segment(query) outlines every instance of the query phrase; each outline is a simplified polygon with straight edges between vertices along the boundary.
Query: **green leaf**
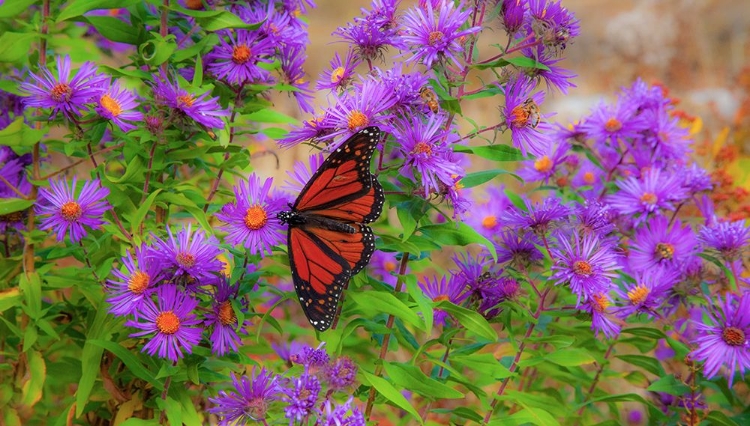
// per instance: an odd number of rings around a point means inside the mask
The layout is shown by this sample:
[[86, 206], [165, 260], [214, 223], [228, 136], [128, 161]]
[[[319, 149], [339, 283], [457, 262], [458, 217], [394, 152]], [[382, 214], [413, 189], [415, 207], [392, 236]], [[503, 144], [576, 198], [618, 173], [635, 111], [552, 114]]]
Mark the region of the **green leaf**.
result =
[[578, 366], [582, 365], [591, 364], [596, 361], [587, 350], [579, 348], [567, 348], [554, 351], [546, 355], [544, 359], [555, 364], [566, 367]]
[[534, 425], [555, 426], [561, 424], [548, 412], [540, 408], [526, 407], [524, 409], [509, 415], [498, 417], [490, 421], [487, 425], [490, 426], [523, 425], [531, 424]]
[[0, 198], [0, 215], [6, 215], [10, 213], [21, 211], [27, 209], [34, 204], [34, 200], [26, 200], [19, 198]]
[[405, 397], [401, 393], [400, 391], [384, 379], [376, 376], [361, 369], [360, 373], [363, 378], [363, 380], [372, 386], [384, 397], [413, 416], [420, 424], [423, 424], [421, 417], [418, 413]]
[[18, 306], [23, 297], [18, 287], [11, 287], [11, 288], [0, 291], [0, 313], [1, 313], [12, 307]]
[[502, 365], [492, 354], [486, 353], [476, 353], [469, 355], [451, 355], [450, 360], [452, 364], [460, 365], [480, 373], [481, 375], [489, 377], [496, 380], [503, 379], [512, 375], [508, 368]]
[[644, 398], [637, 394], [631, 393], [627, 394], [621, 394], [609, 395], [589, 400], [579, 406], [578, 408], [595, 403], [600, 402], [629, 402], [631, 401], [640, 402], [644, 404], [649, 404]]
[[28, 408], [33, 407], [42, 397], [43, 386], [46, 378], [46, 365], [44, 359], [40, 353], [36, 351], [31, 351], [27, 353], [28, 365], [28, 370], [29, 374], [22, 386], [21, 404]]
[[193, 201], [181, 194], [169, 193], [162, 193], [160, 199], [168, 203], [183, 207], [187, 211], [197, 220], [204, 229], [208, 230], [212, 229], [207, 220], [205, 212], [199, 207]]
[[627, 334], [631, 334], [636, 336], [650, 339], [655, 340], [666, 338], [666, 336], [661, 330], [653, 328], [645, 327], [634, 327], [630, 328], [624, 328], [621, 333]]
[[138, 51], [141, 56], [149, 65], [156, 66], [160, 65], [168, 60], [177, 47], [175, 35], [170, 34], [163, 38], [159, 33], [154, 32], [150, 32], [153, 38], [140, 45]]
[[145, 172], [145, 165], [143, 160], [140, 156], [135, 156], [130, 162], [127, 166], [125, 172], [119, 178], [115, 178], [108, 176], [106, 176], [109, 181], [116, 184], [121, 183], [126, 183], [132, 180], [133, 177], [138, 176], [142, 177]]
[[735, 291], [739, 291], [737, 285], [734, 275], [731, 270], [724, 265], [724, 262], [712, 256], [708, 255], [704, 253], [699, 253], [698, 255], [703, 258], [709, 261], [719, 267], [724, 273], [730, 285], [730, 288]]
[[391, 293], [375, 291], [367, 291], [363, 292], [348, 292], [347, 297], [355, 301], [361, 310], [371, 313], [385, 313], [399, 318], [421, 330], [425, 330], [425, 325], [418, 315]]
[[416, 229], [418, 222], [424, 217], [429, 206], [426, 200], [416, 197], [412, 198], [412, 199], [396, 204], [397, 215], [402, 226], [403, 230], [402, 240], [405, 241], [411, 236]]
[[448, 313], [469, 331], [494, 343], [498, 338], [496, 331], [490, 325], [484, 317], [475, 311], [467, 309], [444, 300], [436, 304], [434, 307]]
[[486, 170], [477, 172], [469, 173], [459, 181], [461, 185], [466, 188], [470, 188], [478, 186], [490, 181], [499, 175], [508, 174], [512, 176], [521, 182], [524, 182], [520, 177], [513, 173], [500, 169], [495, 169], [491, 170]]
[[26, 312], [33, 321], [39, 318], [41, 314], [42, 295], [41, 290], [41, 280], [37, 272], [28, 274], [24, 273], [20, 274], [19, 283], [19, 287], [23, 294], [25, 302]]
[[28, 58], [32, 44], [36, 38], [36, 34], [31, 32], [25, 33], [21, 33], [6, 31], [0, 37], [0, 62], [17, 62], [24, 58]]
[[706, 416], [705, 420], [708, 420], [710, 425], [727, 426], [739, 426], [739, 424], [731, 419], [727, 415], [720, 411], [712, 411]]
[[157, 189], [149, 195], [140, 206], [130, 219], [131, 229], [131, 233], [136, 233], [137, 228], [140, 226], [151, 207], [156, 197], [161, 191], [161, 189]]
[[464, 394], [440, 382], [425, 375], [420, 369], [415, 366], [407, 364], [384, 362], [384, 367], [390, 381], [396, 385], [424, 396], [436, 399], [456, 399], [465, 398]]
[[76, 395], [76, 417], [81, 416], [87, 403], [95, 382], [100, 370], [100, 365], [103, 349], [93, 344], [92, 341], [98, 339], [107, 337], [109, 328], [105, 326], [107, 322], [108, 315], [106, 306], [102, 303], [96, 311], [95, 315], [87, 333], [81, 356], [81, 376], [79, 380]]
[[647, 391], [661, 392], [676, 396], [680, 396], [684, 395], [690, 391], [690, 388], [672, 374], [660, 378], [647, 387]]
[[22, 117], [19, 117], [10, 124], [4, 129], [0, 130], [0, 145], [15, 147], [31, 146], [40, 141], [48, 131], [48, 127], [44, 126], [40, 129], [34, 129], [25, 124]]
[[298, 124], [299, 120], [297, 119], [277, 111], [270, 109], [262, 109], [249, 114], [242, 114], [237, 120], [237, 122], [244, 123], [252, 122], [263, 123], [273, 123], [294, 124]]
[[666, 375], [661, 364], [657, 359], [649, 356], [635, 355], [617, 355], [616, 357], [628, 363], [639, 367], [659, 377]]
[[517, 148], [501, 144], [494, 144], [490, 145], [472, 147], [457, 145], [453, 147], [454, 152], [457, 152], [473, 154], [483, 158], [501, 162], [512, 161], [522, 161], [526, 159]]
[[140, 41], [139, 36], [139, 32], [131, 25], [115, 17], [97, 16], [89, 16], [84, 18], [90, 24], [95, 27], [98, 32], [104, 37], [109, 40], [116, 42], [134, 45], [138, 45]]
[[133, 353], [116, 342], [101, 340], [90, 340], [91, 343], [107, 350], [116, 356], [126, 365], [133, 375], [149, 383], [159, 390], [163, 389], [162, 383], [156, 379], [153, 373], [147, 369]]
[[468, 408], [464, 407], [455, 407], [457, 408], [443, 409], [433, 409], [429, 411], [437, 413], [451, 414], [461, 418], [468, 419], [480, 424], [483, 419], [483, 416], [476, 412]]
[[156, 400], [157, 405], [164, 411], [166, 412], [166, 416], [169, 424], [176, 425], [183, 425], [182, 417], [181, 406], [179, 402], [168, 396], [165, 400], [158, 398]]
[[125, 8], [142, 2], [140, 0], [75, 0], [68, 2], [67, 7], [64, 8], [58, 16], [56, 20], [57, 23], [80, 16], [92, 10], [109, 9]]
[[496, 261], [497, 257], [496, 249], [494, 244], [471, 227], [462, 222], [451, 223], [433, 224], [421, 227], [419, 230], [425, 237], [437, 243], [444, 245], [449, 245], [466, 246], [470, 244], [479, 244], [485, 246]]
[[262, 23], [250, 24], [245, 23], [241, 18], [227, 11], [221, 11], [220, 13], [209, 16], [195, 16], [196, 21], [206, 32], [213, 32], [229, 28], [236, 28], [252, 30], [259, 28]]
[[479, 69], [480, 70], [492, 68], [501, 68], [506, 66], [510, 63], [505, 59], [498, 59], [496, 60], [491, 62], [485, 63], [480, 63], [471, 65], [471, 68]]
[[192, 87], [197, 89], [202, 85], [203, 81], [203, 64], [201, 55], [197, 55], [195, 60], [195, 64], [192, 82]]
[[417, 285], [417, 280], [416, 276], [410, 274], [403, 277], [408, 293], [417, 304], [425, 323], [425, 330], [433, 330], [434, 312], [432, 306], [432, 302]]
[[518, 57], [506, 58], [506, 61], [511, 64], [519, 67], [528, 68], [533, 68], [548, 71], [550, 70], [549, 67], [533, 58], [522, 56], [516, 56]]
[[11, 1], [5, 1], [3, 5], [0, 8], [0, 19], [13, 17], [29, 9], [30, 6], [34, 4], [38, 0], [15, 0]]

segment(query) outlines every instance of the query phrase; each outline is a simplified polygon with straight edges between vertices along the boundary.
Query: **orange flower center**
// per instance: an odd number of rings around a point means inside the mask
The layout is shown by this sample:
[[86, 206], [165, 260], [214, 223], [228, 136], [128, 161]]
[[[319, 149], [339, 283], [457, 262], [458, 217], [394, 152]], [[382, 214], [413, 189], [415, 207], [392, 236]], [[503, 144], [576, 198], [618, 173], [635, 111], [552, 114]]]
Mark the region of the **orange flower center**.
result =
[[141, 294], [148, 288], [150, 280], [150, 276], [146, 273], [141, 271], [137, 271], [131, 275], [128, 281], [128, 288], [132, 293], [137, 294]]
[[384, 263], [384, 267], [386, 271], [391, 272], [395, 270], [397, 266], [395, 262], [389, 261], [388, 261]]
[[514, 108], [511, 112], [511, 125], [516, 128], [521, 128], [526, 127], [529, 122], [530, 113], [527, 108], [523, 105], [519, 105]]
[[418, 142], [415, 146], [412, 152], [414, 154], [424, 154], [428, 156], [428, 157], [432, 155], [432, 149], [431, 145], [425, 142]]
[[101, 107], [108, 111], [113, 117], [117, 117], [122, 113], [122, 109], [118, 101], [107, 94], [103, 94], [100, 99], [100, 103]]
[[345, 71], [343, 67], [338, 67], [332, 71], [330, 79], [331, 83], [339, 83], [341, 80]]
[[349, 130], [353, 130], [368, 125], [369, 121], [366, 115], [359, 111], [353, 110], [355, 111], [350, 112], [348, 119], [348, 126]]
[[431, 299], [435, 302], [445, 301], [449, 301], [450, 300], [449, 296], [445, 295], [439, 295]]
[[164, 311], [159, 313], [155, 321], [156, 326], [159, 331], [164, 334], [171, 335], [175, 333], [179, 330], [180, 326], [180, 321], [176, 314], [171, 311]]
[[550, 158], [546, 155], [534, 161], [534, 167], [537, 171], [542, 172], [549, 172], [552, 168], [553, 163], [552, 162]]
[[587, 276], [592, 275], [592, 267], [590, 263], [586, 261], [580, 260], [573, 263], [573, 272], [578, 275]]
[[645, 192], [640, 198], [641, 201], [652, 205], [656, 203], [658, 199], [658, 197], [653, 193]]
[[655, 254], [659, 256], [661, 259], [672, 260], [675, 250], [673, 245], [668, 243], [658, 243], [656, 246]]
[[185, 268], [189, 268], [194, 266], [196, 262], [194, 255], [185, 252], [181, 252], [177, 254], [176, 259], [178, 264]]
[[264, 208], [260, 205], [256, 204], [247, 209], [244, 219], [244, 222], [247, 227], [252, 230], [257, 230], [261, 228], [266, 225], [268, 218], [267, 214]]
[[498, 222], [497, 221], [497, 217], [494, 215], [489, 215], [484, 217], [481, 223], [482, 225], [485, 229], [492, 229], [496, 227]]
[[646, 299], [650, 292], [648, 288], [643, 285], [638, 285], [632, 289], [628, 291], [627, 295], [632, 304], [637, 305], [643, 303]]
[[605, 312], [606, 308], [610, 305], [610, 301], [608, 299], [604, 294], [601, 293], [592, 295], [592, 302], [593, 300], [592, 306], [597, 312], [601, 313]]
[[63, 204], [60, 209], [60, 212], [64, 219], [68, 221], [72, 221], [76, 220], [81, 217], [82, 213], [82, 208], [76, 201], [70, 201]]
[[220, 321], [223, 325], [232, 325], [236, 324], [237, 320], [235, 313], [230, 301], [226, 300], [228, 301], [223, 302], [219, 307], [218, 317]]
[[605, 130], [606, 130], [611, 133], [619, 131], [622, 127], [622, 123], [620, 121], [613, 117], [608, 120], [605, 124]]
[[195, 10], [199, 10], [203, 8], [203, 1], [201, 0], [186, 0], [185, 4], [188, 9]]
[[72, 88], [66, 83], [57, 83], [51, 90], [51, 95], [52, 99], [56, 102], [69, 101], [72, 94]]
[[429, 36], [428, 42], [431, 46], [439, 42], [444, 38], [444, 34], [440, 31], [432, 31]]
[[234, 47], [233, 50], [232, 57], [232, 61], [236, 64], [240, 65], [246, 63], [250, 59], [251, 55], [251, 49], [247, 46], [243, 44]]
[[746, 338], [744, 331], [736, 327], [726, 327], [722, 332], [722, 338], [728, 345], [733, 346], [742, 346], [745, 344]]
[[594, 173], [589, 171], [584, 173], [583, 178], [584, 183], [588, 185], [592, 185], [594, 183], [595, 179]]
[[195, 101], [195, 99], [192, 95], [188, 94], [186, 94], [177, 97], [178, 103], [178, 105], [187, 107], [191, 107]]

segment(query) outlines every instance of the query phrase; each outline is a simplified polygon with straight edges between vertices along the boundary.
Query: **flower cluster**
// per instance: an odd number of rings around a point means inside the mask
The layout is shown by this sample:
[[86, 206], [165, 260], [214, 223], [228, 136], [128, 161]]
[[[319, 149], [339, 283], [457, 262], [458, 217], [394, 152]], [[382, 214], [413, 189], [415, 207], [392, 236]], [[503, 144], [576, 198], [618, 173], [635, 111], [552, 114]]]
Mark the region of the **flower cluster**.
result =
[[277, 375], [263, 368], [256, 374], [255, 369], [250, 377], [245, 375], [238, 377], [233, 374], [232, 379], [235, 389], [228, 391], [219, 391], [218, 397], [208, 398], [215, 405], [207, 411], [220, 417], [220, 424], [243, 424], [250, 420], [263, 422], [269, 418], [268, 413], [276, 411], [283, 412], [290, 424], [298, 424], [317, 418], [317, 424], [330, 425], [365, 426], [363, 412], [354, 404], [354, 400], [351, 396], [343, 403], [337, 402], [334, 396], [351, 392], [356, 385], [357, 365], [349, 358], [344, 356], [331, 360], [321, 344], [317, 349], [306, 346], [294, 345], [290, 348], [284, 347], [280, 355], [287, 357], [290, 361], [303, 367], [303, 371], [297, 376]]

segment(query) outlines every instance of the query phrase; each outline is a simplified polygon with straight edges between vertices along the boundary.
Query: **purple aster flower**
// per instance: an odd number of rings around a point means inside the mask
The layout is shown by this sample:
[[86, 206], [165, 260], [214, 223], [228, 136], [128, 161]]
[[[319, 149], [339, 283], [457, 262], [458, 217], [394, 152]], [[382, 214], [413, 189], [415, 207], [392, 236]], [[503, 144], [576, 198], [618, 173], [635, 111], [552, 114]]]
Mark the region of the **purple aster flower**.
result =
[[527, 10], [527, 1], [511, 0], [499, 0], [502, 3], [500, 11], [500, 18], [502, 27], [506, 32], [509, 37], [513, 37], [523, 26], [525, 22], [525, 14]]
[[[379, 126], [383, 132], [391, 130], [390, 120], [392, 116], [384, 113], [396, 102], [394, 96], [385, 90], [383, 86], [371, 79], [366, 79], [357, 92], [347, 92], [338, 98], [336, 105], [326, 111], [330, 119], [330, 123], [326, 123], [334, 126], [337, 130], [319, 139], [331, 139], [338, 136], [342, 136], [341, 142], [365, 127], [372, 126]], [[335, 150], [340, 143], [329, 145], [329, 150]]]
[[557, 280], [556, 284], [568, 283], [571, 291], [578, 296], [578, 304], [583, 300], [590, 299], [594, 294], [605, 293], [609, 290], [612, 284], [611, 279], [618, 275], [614, 272], [620, 268], [619, 255], [613, 251], [612, 247], [604, 243], [595, 234], [589, 234], [578, 237], [574, 235], [572, 244], [568, 237], [560, 235], [558, 239], [559, 246], [551, 249], [552, 255], [556, 260], [552, 268], [553, 274], [550, 279]]
[[544, 235], [555, 222], [565, 220], [571, 214], [571, 210], [567, 205], [563, 204], [561, 199], [555, 196], [551, 196], [539, 203], [533, 203], [529, 200], [525, 198], [526, 212], [513, 205], [503, 212], [500, 217], [501, 221], [506, 225], [521, 228], [529, 228], [539, 235]]
[[610, 206], [620, 214], [633, 218], [636, 225], [642, 223], [651, 214], [660, 215], [663, 210], [675, 210], [674, 201], [681, 201], [685, 199], [686, 194], [683, 190], [681, 176], [673, 175], [658, 169], [651, 169], [639, 178], [631, 177], [623, 181], [617, 181], [616, 183], [620, 191], [607, 197]]
[[315, 110], [311, 102], [313, 98], [312, 92], [309, 88], [309, 82], [305, 78], [305, 73], [303, 66], [307, 56], [305, 54], [304, 46], [292, 45], [289, 47], [283, 47], [280, 53], [281, 71], [285, 82], [296, 89], [292, 93], [295, 98], [300, 109], [305, 112], [311, 113]]
[[740, 297], [728, 293], [723, 300], [717, 295], [718, 305], [709, 299], [709, 309], [706, 313], [707, 320], [695, 324], [698, 331], [698, 336], [695, 341], [698, 346], [696, 350], [692, 352], [692, 357], [697, 361], [704, 361], [704, 375], [709, 379], [718, 374], [722, 365], [726, 365], [726, 376], [731, 389], [735, 373], [739, 369], [741, 376], [745, 374], [745, 370], [750, 368], [750, 292], [746, 292]]
[[355, 56], [352, 50], [348, 50], [345, 60], [342, 60], [337, 52], [330, 64], [330, 69], [324, 71], [320, 76], [315, 88], [321, 90], [326, 89], [342, 91], [352, 82], [354, 75], [355, 68], [361, 63]]
[[71, 62], [69, 56], [61, 57], [57, 56], [57, 63], [58, 74], [56, 78], [46, 67], [41, 69], [41, 76], [30, 74], [31, 82], [25, 82], [20, 85], [20, 89], [28, 94], [29, 98], [25, 100], [25, 107], [44, 108], [52, 108], [51, 117], [55, 117], [61, 111], [68, 119], [80, 115], [80, 111], [98, 92], [98, 87], [102, 84], [105, 77], [96, 73], [96, 65], [92, 62], [85, 62], [71, 80], [70, 75]]
[[[26, 161], [24, 156], [18, 157], [8, 146], [0, 147], [0, 185], [0, 198], [19, 198], [29, 196], [32, 186], [26, 177]], [[0, 214], [0, 234], [4, 234], [10, 230], [17, 231], [25, 230], [29, 209], [19, 210], [5, 214]]]
[[285, 342], [280, 344], [272, 343], [271, 342], [271, 346], [277, 354], [281, 359], [287, 362], [291, 365], [293, 363], [292, 359], [297, 359], [299, 355], [302, 351], [304, 349], [305, 345], [296, 341], [293, 341], [290, 343]]
[[139, 105], [135, 102], [136, 97], [133, 93], [125, 89], [121, 89], [119, 81], [111, 82], [111, 78], [107, 77], [95, 98], [96, 102], [95, 111], [102, 117], [111, 121], [120, 128], [123, 132], [127, 132], [136, 128], [136, 126], [127, 122], [139, 122], [143, 120], [143, 116], [141, 112], [133, 110]]
[[598, 196], [602, 191], [604, 187], [604, 182], [606, 175], [603, 170], [587, 159], [584, 159], [581, 163], [579, 168], [571, 180], [571, 184], [573, 188], [590, 187], [590, 191], [585, 191], [582, 193]]
[[250, 250], [251, 255], [258, 253], [262, 256], [272, 253], [272, 248], [284, 241], [283, 227], [276, 214], [284, 209], [284, 200], [273, 196], [269, 194], [273, 179], [268, 177], [262, 184], [259, 176], [252, 174], [247, 181], [242, 181], [234, 188], [235, 202], [224, 205], [221, 211], [216, 214], [217, 218], [228, 225], [220, 228], [228, 232], [227, 241], [235, 245], [242, 245]]
[[645, 111], [642, 115], [645, 119], [647, 123], [647, 130], [644, 142], [645, 146], [653, 152], [652, 157], [663, 160], [682, 160], [691, 151], [690, 146], [693, 142], [689, 137], [689, 130], [680, 125], [679, 118], [673, 117], [664, 109], [659, 109], [654, 111]]
[[536, 159], [524, 161], [522, 167], [517, 174], [527, 182], [535, 182], [540, 181], [547, 185], [558, 170], [558, 166], [563, 164], [570, 148], [568, 143], [564, 141], [558, 144], [551, 144], [546, 146], [544, 150], [544, 154], [538, 155]]
[[501, 227], [501, 223], [499, 220], [500, 214], [508, 208], [511, 204], [504, 192], [504, 187], [490, 187], [487, 191], [480, 204], [476, 202], [465, 222], [475, 230], [487, 238], [491, 238], [498, 232]]
[[615, 322], [608, 311], [611, 304], [609, 297], [604, 293], [597, 293], [592, 295], [579, 305], [579, 309], [591, 315], [592, 319], [592, 329], [597, 336], [601, 330], [607, 338], [611, 339], [616, 338], [619, 334], [621, 329], [620, 325]]
[[272, 63], [275, 50], [274, 44], [268, 38], [260, 38], [259, 32], [240, 29], [232, 31], [221, 31], [223, 37], [219, 37], [219, 43], [208, 56], [207, 61], [209, 61], [208, 70], [218, 79], [222, 79], [231, 84], [238, 85], [250, 83], [268, 81], [271, 77], [268, 71], [258, 66], [259, 63]]
[[116, 280], [108, 280], [106, 287], [109, 296], [106, 301], [111, 305], [109, 311], [116, 316], [123, 316], [131, 314], [137, 315], [141, 309], [145, 300], [149, 300], [157, 285], [162, 278], [161, 266], [147, 256], [147, 246], [136, 247], [134, 260], [130, 252], [126, 252], [126, 256], [120, 260], [125, 269], [125, 273], [117, 269], [112, 270]]
[[208, 412], [222, 417], [220, 425], [244, 425], [250, 422], [261, 422], [265, 420], [269, 404], [278, 399], [282, 390], [279, 384], [278, 378], [272, 372], [262, 368], [257, 374], [254, 367], [251, 378], [245, 375], [238, 377], [232, 372], [232, 379], [234, 386], [234, 391], [219, 391], [217, 397], [208, 399], [215, 406], [208, 409]]
[[[447, 279], [445, 275], [438, 279], [437, 277], [427, 278], [423, 281], [419, 282], [419, 286], [427, 297], [434, 302], [449, 301], [455, 304], [459, 304], [471, 294], [464, 291], [466, 286], [463, 280], [456, 279], [454, 275]], [[448, 314], [440, 309], [435, 309], [434, 314], [434, 324], [445, 324]]]
[[634, 270], [639, 271], [655, 268], [667, 271], [672, 269], [681, 270], [686, 263], [694, 257], [699, 248], [696, 238], [691, 228], [687, 225], [683, 227], [679, 219], [670, 225], [669, 220], [661, 215], [648, 220], [646, 225], [636, 230], [631, 246], [629, 258], [629, 264]]
[[625, 283], [625, 288], [622, 290], [617, 290], [618, 295], [625, 301], [625, 305], [618, 311], [618, 316], [624, 319], [633, 314], [638, 314], [643, 313], [652, 319], [662, 317], [661, 313], [657, 311], [665, 301], [669, 295], [668, 293], [677, 282], [679, 278], [677, 271], [647, 270], [634, 274], [635, 283]]
[[541, 80], [545, 82], [548, 93], [555, 89], [559, 90], [562, 94], [567, 94], [569, 88], [577, 86], [570, 81], [577, 76], [577, 75], [566, 69], [555, 65], [563, 60], [560, 58], [556, 58], [550, 53], [544, 51], [544, 46], [540, 45], [535, 48], [529, 48], [521, 50], [525, 56], [534, 60], [548, 69], [544, 69], [539, 67], [527, 67], [521, 68], [521, 71], [532, 79]]
[[406, 116], [411, 116], [418, 112], [422, 114], [426, 114], [434, 109], [432, 107], [439, 107], [439, 103], [430, 106], [424, 97], [427, 90], [432, 90], [429, 86], [429, 79], [427, 75], [418, 71], [404, 73], [402, 63], [397, 62], [388, 69], [384, 70], [376, 67], [372, 70], [371, 74], [376, 81], [379, 80], [380, 84], [385, 92], [392, 93], [395, 101], [390, 109]]
[[603, 239], [608, 237], [616, 228], [612, 220], [614, 215], [609, 206], [596, 201], [589, 200], [583, 204], [579, 204], [575, 210], [574, 221], [578, 230], [584, 234], [592, 233]]
[[514, 146], [520, 149], [524, 157], [529, 153], [539, 156], [544, 156], [551, 141], [547, 135], [553, 128], [542, 119], [546, 117], [539, 112], [539, 106], [544, 100], [544, 92], [540, 91], [532, 94], [537, 84], [526, 76], [521, 74], [507, 83], [505, 87], [505, 105], [500, 109], [506, 127], [511, 131], [511, 139]]
[[205, 326], [214, 328], [211, 335], [212, 352], [218, 356], [222, 356], [230, 351], [237, 352], [240, 338], [236, 331], [247, 333], [245, 326], [249, 324], [249, 319], [245, 319], [242, 325], [238, 327], [238, 317], [232, 302], [234, 300], [236, 304], [241, 306], [241, 310], [243, 314], [247, 312], [247, 302], [237, 297], [239, 286], [239, 282], [231, 286], [226, 278], [223, 278], [218, 281], [212, 301], [212, 311], [205, 314]]
[[391, 286], [395, 286], [398, 279], [396, 274], [398, 273], [399, 262], [396, 257], [396, 254], [392, 252], [385, 252], [380, 250], [376, 250], [372, 257], [368, 266], [375, 277], [380, 279], [387, 284]]
[[143, 330], [129, 335], [132, 337], [139, 337], [151, 336], [150, 340], [144, 346], [142, 350], [152, 356], [158, 353], [159, 357], [169, 359], [174, 362], [183, 357], [183, 350], [189, 354], [192, 353], [192, 347], [198, 344], [203, 330], [200, 326], [201, 322], [192, 311], [197, 307], [198, 301], [185, 293], [175, 285], [166, 284], [158, 287], [156, 291], [156, 303], [150, 298], [146, 298], [141, 305], [141, 309], [135, 320], [128, 320], [124, 325]]
[[537, 247], [543, 244], [535, 234], [530, 232], [520, 233], [515, 230], [506, 229], [499, 233], [496, 240], [497, 262], [499, 264], [508, 263], [515, 266], [526, 265], [542, 260], [544, 257]]
[[581, 125], [581, 129], [598, 144], [603, 144], [612, 143], [613, 146], [617, 146], [617, 142], [632, 139], [640, 138], [642, 133], [646, 128], [648, 124], [641, 116], [636, 114], [636, 106], [621, 99], [614, 105], [607, 104], [603, 102], [599, 103]]
[[393, 31], [382, 31], [380, 24], [372, 20], [358, 18], [354, 23], [350, 23], [345, 27], [340, 27], [332, 34], [340, 37], [351, 46], [353, 46], [358, 61], [372, 61], [373, 59], [382, 58], [385, 51], [389, 45], [396, 45], [398, 48], [401, 44]]
[[369, 11], [364, 8], [359, 9], [364, 16], [365, 14], [365, 19], [370, 21], [384, 31], [396, 31], [398, 24], [396, 14], [400, 0], [372, 0], [371, 5], [371, 11]]
[[174, 278], [182, 278], [184, 283], [192, 290], [206, 284], [215, 282], [223, 269], [223, 264], [218, 258], [223, 252], [218, 246], [218, 242], [215, 237], [207, 235], [203, 230], [198, 230], [193, 235], [190, 223], [187, 228], [183, 227], [175, 237], [168, 225], [167, 230], [170, 240], [163, 240], [152, 234], [154, 241], [153, 245], [149, 248], [149, 256], [171, 272]]
[[316, 349], [309, 346], [305, 346], [297, 354], [293, 354], [290, 359], [293, 363], [302, 365], [308, 368], [315, 368], [322, 367], [328, 364], [330, 360], [330, 358], [324, 348], [325, 342], [322, 342]]
[[422, 62], [427, 68], [431, 68], [436, 63], [443, 63], [449, 60], [460, 70], [464, 68], [461, 56], [465, 50], [468, 43], [468, 37], [481, 31], [481, 27], [476, 26], [461, 30], [460, 29], [472, 14], [472, 8], [466, 8], [462, 0], [457, 5], [451, 1], [442, 1], [436, 12], [431, 2], [426, 2], [426, 10], [416, 7], [409, 9], [403, 19], [404, 33], [401, 37], [402, 41], [413, 54], [406, 62]]
[[341, 391], [351, 387], [355, 382], [358, 369], [357, 365], [347, 356], [342, 356], [333, 361], [325, 366], [323, 372], [324, 381], [327, 382], [330, 390], [337, 391]]
[[310, 140], [321, 140], [327, 138], [337, 130], [332, 122], [331, 116], [326, 112], [324, 116], [315, 117], [309, 120], [304, 121], [301, 127], [294, 128], [284, 137], [277, 141], [279, 146], [283, 148], [290, 148], [302, 142]]
[[630, 87], [623, 87], [620, 94], [621, 98], [627, 102], [636, 106], [638, 111], [651, 110], [668, 109], [672, 101], [666, 97], [663, 89], [658, 86], [651, 86], [645, 83], [639, 76]]
[[[366, 424], [363, 414], [356, 406], [352, 407], [353, 397], [350, 397], [345, 404], [334, 406], [330, 399], [326, 400], [324, 408], [320, 415], [318, 426], [365, 426]], [[346, 415], [350, 412], [351, 410], [351, 415]]]
[[325, 160], [325, 156], [321, 153], [310, 155], [308, 162], [296, 161], [291, 171], [287, 171], [290, 180], [286, 180], [280, 189], [286, 191], [296, 194], [300, 193], [304, 187]]
[[718, 222], [710, 226], [705, 226], [700, 230], [698, 238], [705, 246], [716, 251], [728, 262], [732, 262], [741, 259], [750, 238], [750, 228], [747, 227], [744, 220], [730, 222]]
[[573, 14], [560, 5], [560, 0], [529, 0], [529, 8], [532, 21], [531, 28], [535, 34], [536, 38], [553, 51], [559, 53], [563, 51], [572, 40], [580, 34], [580, 24]]
[[449, 186], [453, 185], [455, 176], [463, 176], [465, 173], [460, 166], [455, 163], [452, 156], [453, 152], [452, 145], [460, 139], [453, 129], [444, 129], [443, 124], [445, 117], [441, 114], [436, 114], [427, 118], [426, 123], [421, 116], [401, 119], [397, 122], [394, 136], [401, 144], [401, 148], [406, 158], [401, 170], [405, 176], [414, 178], [413, 169], [420, 176], [422, 189], [425, 197], [440, 190], [440, 182]]
[[694, 195], [700, 192], [711, 190], [713, 187], [712, 179], [707, 170], [699, 166], [695, 162], [689, 166], [680, 166], [676, 167], [674, 173], [683, 177], [683, 187], [690, 195]]
[[102, 218], [105, 211], [110, 208], [106, 198], [109, 194], [109, 189], [101, 186], [98, 180], [85, 182], [79, 196], [74, 195], [78, 177], [74, 177], [70, 186], [62, 179], [56, 181], [50, 180], [50, 189], [40, 188], [38, 201], [35, 210], [41, 216], [47, 216], [41, 223], [40, 229], [51, 229], [56, 233], [57, 241], [63, 241], [66, 233], [70, 230], [70, 238], [73, 243], [77, 243], [88, 234], [83, 226], [96, 229], [107, 223]]
[[158, 102], [174, 110], [185, 115], [201, 125], [211, 128], [224, 128], [224, 123], [220, 117], [227, 117], [231, 114], [228, 110], [222, 109], [218, 103], [218, 97], [212, 98], [208, 98], [209, 92], [197, 96], [179, 87], [177, 83], [172, 83], [166, 74], [162, 71], [159, 77], [154, 76], [155, 87], [154, 88], [155, 97]]
[[298, 378], [293, 378], [291, 382], [291, 388], [285, 390], [282, 399], [288, 405], [284, 408], [285, 416], [290, 419], [290, 426], [295, 422], [300, 422], [305, 418], [310, 415], [318, 412], [316, 405], [321, 388], [320, 382], [316, 376], [310, 374], [306, 371]]

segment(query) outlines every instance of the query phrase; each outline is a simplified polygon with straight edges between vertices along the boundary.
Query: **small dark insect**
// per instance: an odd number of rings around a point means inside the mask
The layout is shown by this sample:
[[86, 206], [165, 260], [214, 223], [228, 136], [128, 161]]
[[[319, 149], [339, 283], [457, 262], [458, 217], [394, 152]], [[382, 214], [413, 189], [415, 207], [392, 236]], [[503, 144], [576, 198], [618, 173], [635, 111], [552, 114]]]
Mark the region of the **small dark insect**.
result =
[[437, 113], [439, 109], [439, 102], [437, 96], [433, 90], [425, 86], [425, 87], [421, 88], [419, 93], [421, 98], [433, 113]]

